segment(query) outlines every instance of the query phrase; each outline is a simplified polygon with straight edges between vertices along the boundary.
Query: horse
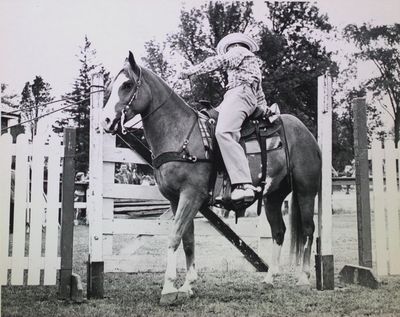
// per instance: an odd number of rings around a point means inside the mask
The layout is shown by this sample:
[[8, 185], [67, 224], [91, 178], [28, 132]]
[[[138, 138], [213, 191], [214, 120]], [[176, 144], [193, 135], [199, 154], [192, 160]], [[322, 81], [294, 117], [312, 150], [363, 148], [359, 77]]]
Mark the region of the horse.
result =
[[[130, 51], [129, 56], [109, 89], [110, 93], [102, 112], [102, 122], [104, 130], [109, 133], [124, 132], [126, 123], [140, 113], [146, 139], [151, 149], [153, 157], [158, 157], [164, 153], [175, 152], [185, 149], [193, 160], [183, 161], [167, 160], [155, 169], [154, 173], [159, 190], [170, 202], [174, 218], [168, 241], [167, 264], [160, 302], [164, 304], [170, 304], [182, 297], [194, 296], [192, 288], [198, 276], [195, 267], [194, 218], [197, 212], [207, 205], [209, 198], [209, 182], [214, 171], [212, 162], [204, 158], [204, 148], [200, 130], [197, 125], [198, 114], [159, 77], [151, 71], [137, 64]], [[314, 137], [301, 121], [291, 115], [282, 114], [281, 118], [287, 138], [287, 152], [290, 158], [290, 165], [286, 164], [285, 151], [275, 151], [268, 153], [268, 162], [266, 184], [262, 195], [267, 218], [271, 228], [273, 242], [272, 262], [264, 280], [265, 284], [273, 285], [274, 279], [279, 272], [280, 255], [286, 229], [281, 210], [282, 203], [288, 194], [292, 191], [291, 210], [292, 252], [296, 253], [296, 259], [299, 266], [297, 284], [309, 286], [311, 250], [315, 226], [313, 219], [315, 198], [320, 186], [321, 158], [319, 147]], [[182, 241], [187, 269], [184, 283], [179, 289], [175, 286], [177, 266], [177, 249]], [[253, 178], [257, 177], [258, 167], [250, 166]]]

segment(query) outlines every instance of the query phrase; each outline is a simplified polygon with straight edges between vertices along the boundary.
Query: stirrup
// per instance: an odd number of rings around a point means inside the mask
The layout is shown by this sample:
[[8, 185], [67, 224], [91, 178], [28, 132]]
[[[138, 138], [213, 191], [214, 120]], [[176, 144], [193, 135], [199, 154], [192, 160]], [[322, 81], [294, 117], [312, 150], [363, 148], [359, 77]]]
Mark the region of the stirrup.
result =
[[[239, 201], [250, 202], [254, 200], [255, 194], [254, 192], [256, 188], [250, 184], [240, 184], [236, 186], [236, 188], [232, 191], [231, 196], [231, 200], [237, 202]], [[235, 198], [235, 193], [237, 193], [240, 195], [238, 196], [240, 197]], [[242, 191], [242, 193], [238, 193], [238, 191]]]

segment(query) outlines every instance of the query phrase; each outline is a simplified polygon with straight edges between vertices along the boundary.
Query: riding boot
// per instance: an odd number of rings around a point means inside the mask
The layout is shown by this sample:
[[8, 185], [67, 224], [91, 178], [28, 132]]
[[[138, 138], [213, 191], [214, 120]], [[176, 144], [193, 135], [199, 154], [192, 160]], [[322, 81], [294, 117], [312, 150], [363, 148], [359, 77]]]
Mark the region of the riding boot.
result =
[[240, 201], [249, 202], [253, 201], [253, 200], [255, 196], [253, 186], [250, 184], [237, 184], [231, 194], [231, 200], [234, 201]]

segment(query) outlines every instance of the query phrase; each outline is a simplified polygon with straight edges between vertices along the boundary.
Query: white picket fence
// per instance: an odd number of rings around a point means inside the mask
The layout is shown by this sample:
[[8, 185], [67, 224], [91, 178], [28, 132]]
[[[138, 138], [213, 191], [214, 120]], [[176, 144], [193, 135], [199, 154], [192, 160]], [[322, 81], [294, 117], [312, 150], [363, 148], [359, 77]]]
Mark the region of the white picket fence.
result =
[[375, 237], [376, 249], [376, 269], [379, 276], [400, 274], [400, 192], [398, 182], [399, 178], [400, 160], [400, 141], [396, 149], [393, 140], [386, 140], [383, 149], [381, 142], [375, 140], [372, 144], [371, 154], [372, 164], [373, 190], [374, 206]]
[[[31, 144], [26, 135], [22, 134], [17, 137], [16, 143], [12, 143], [12, 138], [10, 134], [5, 134], [0, 137], [0, 189], [0, 285], [21, 285], [25, 284], [30, 285], [57, 285], [57, 271], [60, 267], [59, 244], [59, 211], [61, 207], [60, 198], [60, 182], [62, 149], [60, 139], [53, 135], [47, 145], [44, 138], [36, 137]], [[14, 207], [13, 233], [9, 233], [9, 226], [12, 188], [11, 180], [15, 170]], [[47, 191], [44, 197], [45, 170], [47, 170]], [[8, 273], [11, 269], [11, 279], [8, 281]], [[15, 161], [15, 168], [12, 168], [13, 157]], [[41, 271], [43, 271], [43, 279], [41, 282]]]

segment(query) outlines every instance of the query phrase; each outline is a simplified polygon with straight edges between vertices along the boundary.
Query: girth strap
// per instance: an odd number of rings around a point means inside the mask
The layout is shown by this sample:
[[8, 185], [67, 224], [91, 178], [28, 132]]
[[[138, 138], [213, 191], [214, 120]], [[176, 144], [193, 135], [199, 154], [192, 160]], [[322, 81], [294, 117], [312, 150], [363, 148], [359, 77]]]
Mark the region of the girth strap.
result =
[[[181, 151], [177, 152], [165, 152], [160, 154], [153, 159], [152, 164], [154, 168], [158, 169], [162, 165], [167, 162], [176, 161], [192, 163], [201, 162], [211, 162], [210, 158], [203, 158], [201, 159], [194, 155], [191, 155], [188, 150], [188, 146], [191, 135], [194, 130], [195, 126], [199, 124], [197, 118], [193, 123], [188, 133], [188, 134], [183, 143]], [[208, 157], [207, 149], [205, 149], [205, 156]]]
[[162, 165], [167, 162], [176, 161], [192, 163], [201, 162], [211, 162], [211, 160], [209, 159], [200, 159], [195, 156], [189, 154], [185, 151], [180, 151], [182, 152], [166, 152], [162, 153], [153, 159], [153, 167], [157, 169]]
[[257, 195], [258, 202], [257, 207], [257, 213], [258, 217], [261, 214], [262, 200], [265, 184], [267, 173], [267, 154], [266, 139], [267, 139], [266, 135], [261, 133], [258, 122], [256, 124], [256, 135], [260, 145], [261, 155], [261, 185], [260, 183], [261, 190]]

